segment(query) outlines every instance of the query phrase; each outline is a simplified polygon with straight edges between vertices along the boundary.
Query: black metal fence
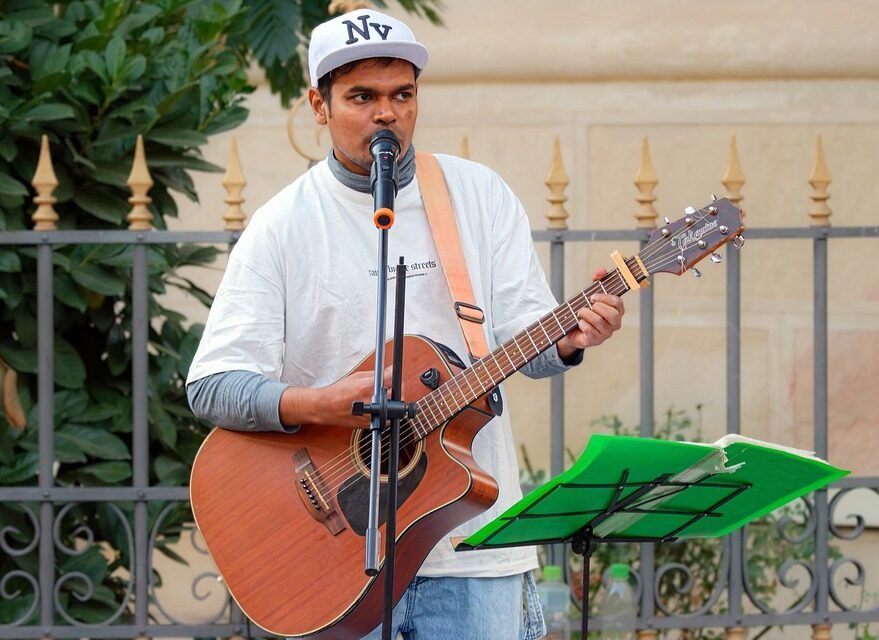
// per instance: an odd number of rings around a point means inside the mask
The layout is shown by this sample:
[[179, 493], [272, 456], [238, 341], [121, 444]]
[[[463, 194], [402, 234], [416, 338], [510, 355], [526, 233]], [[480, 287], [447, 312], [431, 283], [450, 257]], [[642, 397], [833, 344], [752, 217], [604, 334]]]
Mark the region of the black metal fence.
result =
[[[0, 486], [0, 502], [20, 505], [31, 525], [30, 532], [0, 527], [0, 551], [13, 556], [39, 550], [39, 565], [31, 572], [20, 570], [0, 577], [0, 603], [31, 591], [31, 606], [15, 619], [0, 620], [0, 638], [42, 638], [241, 637], [252, 630], [230, 597], [208, 619], [197, 623], [173, 617], [151, 580], [156, 532], [166, 514], [188, 499], [188, 487], [149, 486], [147, 344], [149, 327], [147, 247], [154, 243], [233, 243], [239, 232], [87, 231], [0, 231], [0, 247], [28, 246], [37, 248], [39, 391], [39, 486]], [[57, 246], [73, 244], [118, 244], [134, 246], [133, 281], [132, 477], [131, 487], [60, 487], [53, 484], [54, 439], [53, 332], [53, 252]], [[655, 638], [661, 629], [718, 628], [730, 638], [745, 637], [743, 629], [780, 625], [812, 625], [814, 637], [830, 637], [829, 625], [879, 621], [879, 608], [869, 604], [855, 608], [839, 592], [840, 581], [865, 589], [866, 571], [862, 560], [833, 553], [832, 540], [855, 540], [867, 531], [863, 515], [857, 516], [853, 527], [843, 529], [835, 524], [834, 512], [844, 495], [859, 488], [879, 494], [879, 477], [850, 477], [803, 500], [804, 519], [795, 536], [779, 521], [776, 535], [785, 543], [811, 542], [808, 557], [790, 557], [778, 570], [777, 580], [787, 588], [795, 586], [788, 572], [797, 567], [807, 578], [790, 605], [778, 610], [760, 599], [753, 588], [746, 532], [738, 532], [722, 541], [714, 586], [687, 615], [668, 609], [660, 586], [673, 572], [678, 574], [681, 591], [694, 581], [691, 567], [657, 565], [655, 546], [642, 545], [637, 576], [640, 607], [639, 638]], [[61, 584], [79, 580], [83, 599], [91, 598], [96, 586], [85, 573], [56, 574], [59, 557], [81, 554], [94, 538], [89, 531], [79, 532], [84, 545], [71, 549], [58, 537], [58, 523], [64, 520], [73, 504], [104, 503], [117, 518], [132, 557], [125, 598], [105, 620], [84, 622], [69, 614], [59, 596]], [[879, 227], [817, 227], [748, 229], [748, 242], [796, 241], [812, 244], [814, 297], [814, 447], [819, 456], [828, 456], [828, 244], [850, 238], [879, 238]], [[748, 258], [730, 247], [726, 250], [727, 396], [727, 432], [740, 432], [741, 261]], [[550, 281], [558, 298], [564, 295], [565, 248], [572, 243], [626, 241], [634, 246], [647, 240], [647, 230], [583, 231], [564, 229], [534, 232], [535, 241], [550, 244]], [[654, 303], [650, 288], [640, 295], [641, 435], [654, 435]], [[558, 377], [551, 382], [551, 473], [562, 471], [564, 451], [564, 378]], [[192, 605], [196, 606], [217, 574], [206, 572], [192, 578]], [[165, 506], [150, 527], [147, 514], [152, 504]], [[118, 505], [133, 509], [133, 527]], [[11, 533], [30, 542], [11, 544]], [[841, 578], [843, 566], [855, 575]]]

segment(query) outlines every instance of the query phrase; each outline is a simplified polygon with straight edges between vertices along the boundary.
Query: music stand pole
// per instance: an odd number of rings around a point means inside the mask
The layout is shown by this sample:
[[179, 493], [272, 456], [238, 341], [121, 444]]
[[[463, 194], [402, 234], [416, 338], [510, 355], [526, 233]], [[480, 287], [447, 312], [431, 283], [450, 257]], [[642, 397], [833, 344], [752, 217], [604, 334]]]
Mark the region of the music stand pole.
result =
[[[401, 417], [396, 410], [390, 424], [390, 439], [387, 481], [387, 513], [385, 537], [385, 564], [382, 636], [384, 640], [391, 640], [390, 631], [392, 623], [395, 557], [396, 519], [399, 457], [400, 423]], [[401, 403], [403, 371], [403, 336], [405, 301], [406, 266], [401, 256], [396, 269], [396, 291], [393, 362], [393, 372], [390, 404], [398, 408]], [[415, 403], [410, 403], [404, 413], [411, 419], [415, 414]]]

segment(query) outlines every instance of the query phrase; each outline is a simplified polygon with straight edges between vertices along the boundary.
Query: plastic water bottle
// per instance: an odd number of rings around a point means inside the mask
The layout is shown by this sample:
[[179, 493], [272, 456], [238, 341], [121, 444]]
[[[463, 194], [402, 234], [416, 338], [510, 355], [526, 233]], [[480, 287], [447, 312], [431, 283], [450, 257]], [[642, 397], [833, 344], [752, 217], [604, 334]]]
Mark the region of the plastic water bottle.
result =
[[598, 613], [602, 620], [603, 626], [600, 636], [600, 640], [635, 640], [635, 623], [636, 615], [633, 591], [628, 581], [629, 573], [628, 567], [623, 564], [613, 564], [611, 568], [611, 580], [607, 590], [600, 602], [598, 608]]
[[571, 640], [571, 630], [569, 613], [570, 603], [570, 588], [561, 578], [561, 567], [554, 565], [546, 565], [543, 569], [543, 580], [537, 584], [537, 588], [546, 625], [547, 633], [544, 640]]

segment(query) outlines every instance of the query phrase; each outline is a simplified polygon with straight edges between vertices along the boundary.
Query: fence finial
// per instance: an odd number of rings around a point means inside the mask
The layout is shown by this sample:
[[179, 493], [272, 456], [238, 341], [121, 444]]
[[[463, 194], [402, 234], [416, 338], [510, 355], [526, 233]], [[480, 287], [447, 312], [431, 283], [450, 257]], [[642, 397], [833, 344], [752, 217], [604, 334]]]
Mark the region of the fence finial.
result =
[[462, 137], [461, 146], [460, 157], [466, 159], [470, 159], [469, 139], [466, 135]]
[[41, 140], [41, 145], [38, 163], [32, 180], [32, 184], [38, 195], [34, 197], [33, 202], [39, 206], [32, 215], [32, 219], [35, 223], [34, 230], [41, 231], [56, 230], [59, 218], [53, 206], [58, 201], [52, 194], [59, 183], [54, 171], [47, 136], [43, 134]]
[[740, 162], [737, 147], [737, 140], [734, 134], [731, 139], [729, 163], [722, 179], [722, 183], [727, 191], [727, 197], [731, 202], [737, 206], [744, 196], [739, 192], [746, 181]]
[[655, 229], [658, 214], [652, 203], [657, 199], [653, 193], [658, 181], [650, 155], [648, 138], [644, 137], [642, 142], [641, 159], [639, 167], [634, 180], [634, 184], [638, 188], [639, 192], [635, 199], [639, 204], [638, 209], [635, 214], [638, 228]]
[[225, 230], [243, 230], [246, 216], [240, 205], [244, 202], [242, 192], [247, 183], [240, 166], [237, 145], [237, 138], [233, 136], [231, 142], [229, 159], [227, 167], [222, 183], [228, 194], [224, 201], [229, 206], [226, 213], [223, 217]]
[[133, 194], [127, 201], [134, 206], [127, 216], [129, 223], [128, 230], [150, 230], [152, 226], [152, 215], [147, 206], [151, 202], [151, 198], [146, 195], [153, 184], [146, 162], [143, 143], [143, 137], [139, 134], [137, 139], [134, 159], [131, 172], [128, 178], [127, 183]]
[[813, 189], [810, 197], [814, 202], [809, 214], [812, 219], [812, 226], [830, 226], [830, 216], [832, 212], [827, 203], [830, 196], [827, 189], [832, 180], [827, 164], [821, 135], [817, 135], [816, 154], [812, 170], [808, 180]]
[[832, 640], [832, 630], [833, 628], [831, 624], [823, 623], [813, 624], [812, 640]]
[[559, 135], [554, 138], [553, 157], [549, 174], [545, 182], [550, 192], [548, 199], [550, 207], [546, 215], [548, 222], [547, 229], [567, 229], [567, 220], [569, 214], [563, 205], [568, 199], [564, 192], [570, 181], [564, 167], [561, 151]]

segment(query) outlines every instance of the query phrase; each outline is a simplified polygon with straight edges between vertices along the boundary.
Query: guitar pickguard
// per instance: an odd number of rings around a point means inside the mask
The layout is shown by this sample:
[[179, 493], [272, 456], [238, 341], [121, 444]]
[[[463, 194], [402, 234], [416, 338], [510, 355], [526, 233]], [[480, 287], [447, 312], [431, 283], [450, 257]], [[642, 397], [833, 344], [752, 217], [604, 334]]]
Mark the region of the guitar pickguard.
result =
[[[340, 492], [337, 496], [337, 502], [341, 512], [353, 532], [360, 536], [364, 536], [368, 523], [369, 493], [369, 478], [358, 474], [344, 482], [345, 490]], [[397, 489], [397, 503], [398, 509], [415, 490], [426, 473], [428, 462], [426, 453], [422, 453], [415, 467], [407, 474], [398, 480]], [[385, 523], [387, 515], [387, 483], [383, 482], [380, 487], [379, 510], [379, 526]]]

